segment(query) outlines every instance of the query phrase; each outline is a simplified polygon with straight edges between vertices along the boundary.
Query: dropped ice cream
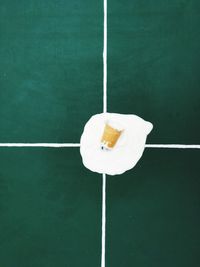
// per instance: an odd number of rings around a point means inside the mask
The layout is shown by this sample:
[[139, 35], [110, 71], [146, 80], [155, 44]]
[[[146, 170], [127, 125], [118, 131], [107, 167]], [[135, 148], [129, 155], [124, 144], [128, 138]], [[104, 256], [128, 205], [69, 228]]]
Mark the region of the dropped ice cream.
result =
[[114, 148], [116, 145], [116, 144], [121, 136], [123, 132], [123, 127], [120, 127], [119, 123], [118, 123], [114, 121], [109, 121], [109, 120], [105, 122], [104, 130], [101, 139], [101, 148], [104, 149], [110, 150]]
[[94, 172], [103, 173], [110, 175], [114, 175], [121, 174], [134, 167], [142, 155], [144, 150], [147, 136], [151, 131], [153, 127], [152, 123], [146, 121], [139, 117], [140, 116], [112, 113], [103, 113], [92, 116], [85, 126], [80, 143], [80, 151], [83, 163], [85, 167]]

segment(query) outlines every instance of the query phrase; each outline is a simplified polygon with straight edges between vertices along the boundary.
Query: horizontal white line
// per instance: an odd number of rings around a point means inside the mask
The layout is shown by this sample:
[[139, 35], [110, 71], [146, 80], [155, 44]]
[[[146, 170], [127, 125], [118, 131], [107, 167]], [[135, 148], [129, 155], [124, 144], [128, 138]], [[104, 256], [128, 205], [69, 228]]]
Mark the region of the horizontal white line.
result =
[[80, 144], [78, 143], [0, 143], [0, 147], [53, 147], [57, 148], [62, 147], [80, 147]]
[[[54, 148], [75, 147], [80, 147], [80, 144], [78, 143], [0, 143], [0, 147], [50, 147]], [[196, 145], [176, 144], [146, 144], [145, 147], [148, 148], [164, 148], [181, 149], [200, 149], [200, 145]]]
[[181, 149], [200, 149], [200, 145], [196, 145], [192, 144], [194, 145], [178, 144], [146, 144], [145, 147], [148, 148], [166, 148]]

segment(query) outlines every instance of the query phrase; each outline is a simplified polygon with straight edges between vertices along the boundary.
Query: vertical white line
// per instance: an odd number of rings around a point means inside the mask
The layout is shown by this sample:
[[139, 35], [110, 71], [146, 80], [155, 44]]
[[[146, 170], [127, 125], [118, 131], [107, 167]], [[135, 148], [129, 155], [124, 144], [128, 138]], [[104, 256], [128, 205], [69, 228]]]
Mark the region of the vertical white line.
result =
[[[104, 31], [103, 52], [103, 113], [106, 113], [107, 111], [107, 0], [104, 0], [103, 5], [104, 3]], [[101, 267], [105, 267], [105, 256], [106, 236], [106, 174], [102, 174], [102, 238], [101, 257]]]
[[105, 245], [106, 239], [106, 174], [103, 174], [102, 177], [102, 246], [101, 263], [101, 267], [105, 267], [105, 247], [106, 243]]
[[104, 35], [103, 52], [103, 112], [106, 113], [107, 111], [107, 0], [104, 0]]

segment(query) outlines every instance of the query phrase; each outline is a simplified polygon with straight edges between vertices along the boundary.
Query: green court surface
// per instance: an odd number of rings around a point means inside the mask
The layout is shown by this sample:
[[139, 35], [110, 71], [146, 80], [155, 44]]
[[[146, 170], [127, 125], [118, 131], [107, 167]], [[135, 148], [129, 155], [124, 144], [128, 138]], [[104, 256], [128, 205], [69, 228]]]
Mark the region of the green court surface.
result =
[[[1, 264], [6, 267], [16, 266], [25, 267], [71, 266], [75, 267], [84, 266], [100, 266], [101, 236], [101, 182], [100, 175], [89, 172], [82, 165], [78, 149], [74, 148], [59, 149], [1, 148], [0, 155], [1, 168], [0, 173], [0, 212], [1, 216], [0, 229], [1, 234], [0, 245], [0, 256]], [[200, 191], [199, 168], [199, 152], [195, 151], [151, 150], [146, 150], [142, 159], [134, 169], [120, 176], [112, 177], [108, 175], [107, 184], [107, 227], [106, 266], [116, 267], [125, 266], [189, 266], [198, 267], [200, 262], [199, 249], [200, 245], [199, 212], [199, 197]]]
[[[93, 115], [103, 111], [103, 1], [89, 0], [18, 1], [2, 0], [0, 4], [0, 143], [51, 143], [78, 143], [86, 121]], [[108, 112], [136, 114], [153, 123], [155, 127], [147, 139], [147, 144], [200, 144], [200, 107], [199, 77], [200, 59], [200, 1], [173, 0], [157, 1], [138, 0], [130, 1], [108, 0]], [[82, 165], [79, 148], [10, 148], [0, 147], [0, 267], [101, 267], [102, 175], [90, 172]], [[144, 155], [135, 168], [122, 175], [113, 177], [107, 176], [106, 267], [195, 267], [200, 266], [200, 229], [200, 189], [199, 166], [200, 150], [152, 149], [145, 149]]]
[[200, 111], [199, 107], [200, 99], [199, 87], [200, 83], [199, 67], [200, 57], [200, 51], [199, 47], [200, 39], [200, 2], [197, 0], [186, 1], [182, 0], [152, 1], [139, 0], [126, 2], [111, 0], [108, 3], [108, 110], [112, 112], [129, 113], [137, 114], [151, 121], [155, 124], [154, 130], [149, 137], [149, 143], [200, 143], [200, 127], [199, 123]]
[[9, 267], [45, 267], [86, 266], [91, 267], [96, 266], [100, 266], [101, 242], [101, 176], [88, 171], [82, 166], [78, 149], [71, 148], [63, 149], [33, 149], [27, 148], [13, 149], [1, 148], [0, 153], [0, 160], [1, 164], [0, 173], [0, 266]]
[[200, 230], [199, 226], [200, 218], [200, 203], [199, 199], [200, 191], [200, 186], [199, 171], [200, 173], [199, 159], [200, 153], [196, 151], [160, 150], [146, 150], [142, 159], [134, 169], [120, 176], [112, 177], [108, 177], [107, 182], [107, 244], [106, 248], [107, 254], [107, 266], [116, 267], [125, 266], [129, 267], [134, 266], [142, 267], [161, 266], [166, 267], [170, 266], [175, 267], [198, 267], [200, 264]]
[[102, 17], [103, 7], [100, 1], [29, 1], [11, 1], [3, 0], [0, 4], [0, 25], [1, 29], [0, 42], [0, 88], [0, 142], [79, 142], [80, 136], [85, 123], [93, 114], [102, 112], [102, 83], [103, 75], [102, 58], [103, 38]]

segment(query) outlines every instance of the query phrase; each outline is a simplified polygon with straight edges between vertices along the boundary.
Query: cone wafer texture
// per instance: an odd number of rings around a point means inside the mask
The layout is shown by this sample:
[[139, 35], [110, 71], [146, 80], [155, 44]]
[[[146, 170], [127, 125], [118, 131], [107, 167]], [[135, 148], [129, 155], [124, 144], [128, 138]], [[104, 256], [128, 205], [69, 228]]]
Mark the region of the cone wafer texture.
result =
[[112, 149], [116, 144], [122, 132], [123, 131], [120, 131], [114, 128], [107, 124], [106, 123], [104, 130], [101, 140], [102, 145], [105, 145], [107, 148]]

